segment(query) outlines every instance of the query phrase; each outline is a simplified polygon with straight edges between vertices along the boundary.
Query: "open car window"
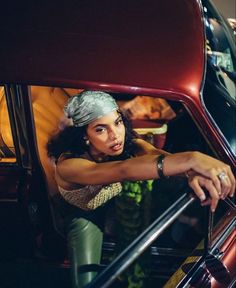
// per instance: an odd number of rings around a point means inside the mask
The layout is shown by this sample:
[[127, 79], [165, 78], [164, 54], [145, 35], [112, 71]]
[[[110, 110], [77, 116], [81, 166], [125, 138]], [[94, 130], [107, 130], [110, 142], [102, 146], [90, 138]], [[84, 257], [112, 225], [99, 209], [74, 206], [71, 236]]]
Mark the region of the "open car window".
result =
[[[172, 178], [150, 181], [124, 183], [122, 194], [115, 199], [107, 215], [104, 239], [105, 247], [102, 260], [103, 265], [112, 264], [125, 250], [140, 234], [166, 212], [177, 201], [184, 195], [190, 195], [191, 191], [185, 178], [177, 177]], [[185, 108], [181, 103], [140, 95], [128, 95], [116, 93], [113, 94], [121, 109], [127, 114], [135, 130], [140, 136], [154, 145], [171, 153], [193, 150], [199, 151], [213, 156], [214, 154]], [[206, 237], [206, 216], [208, 209], [202, 207], [197, 199], [191, 205], [182, 211], [170, 226], [149, 246], [147, 250], [133, 266], [120, 277], [125, 281], [133, 281], [137, 275], [144, 273], [143, 279], [148, 279], [149, 273], [156, 273], [162, 286], [188, 257], [197, 253], [196, 259], [204, 255], [204, 237]], [[56, 185], [53, 177], [54, 173], [47, 155], [46, 144], [51, 135], [68, 124], [63, 112], [63, 108], [69, 97], [78, 93], [82, 89], [70, 89], [64, 88], [32, 86], [30, 90], [36, 134], [40, 160], [45, 172], [48, 181], [49, 193], [55, 194]], [[229, 208], [225, 203], [220, 203], [218, 211], [212, 222], [212, 238], [219, 221], [226, 216]], [[147, 270], [141, 266], [149, 260]], [[186, 270], [191, 265], [185, 265]], [[162, 268], [158, 267], [162, 262]]]

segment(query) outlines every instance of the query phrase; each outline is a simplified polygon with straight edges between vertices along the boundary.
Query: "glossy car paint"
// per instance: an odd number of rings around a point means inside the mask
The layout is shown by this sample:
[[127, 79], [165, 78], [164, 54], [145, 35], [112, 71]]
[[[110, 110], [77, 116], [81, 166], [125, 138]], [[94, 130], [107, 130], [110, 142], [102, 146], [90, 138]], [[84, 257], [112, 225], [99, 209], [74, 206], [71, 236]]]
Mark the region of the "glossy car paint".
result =
[[147, 6], [145, 1], [84, 1], [69, 2], [55, 6], [49, 3], [45, 7], [41, 5], [29, 4], [12, 9], [12, 2], [5, 7], [5, 12], [0, 21], [2, 40], [0, 59], [2, 68], [0, 73], [0, 80], [7, 82], [24, 82], [45, 85], [53, 83], [58, 86], [62, 85], [77, 86], [83, 83], [90, 87], [106, 87], [110, 90], [117, 91], [118, 87], [130, 93], [145, 93], [163, 90], [167, 93], [173, 91], [193, 97], [198, 97], [202, 79], [204, 66], [203, 26], [197, 1], [156, 1], [152, 0]]

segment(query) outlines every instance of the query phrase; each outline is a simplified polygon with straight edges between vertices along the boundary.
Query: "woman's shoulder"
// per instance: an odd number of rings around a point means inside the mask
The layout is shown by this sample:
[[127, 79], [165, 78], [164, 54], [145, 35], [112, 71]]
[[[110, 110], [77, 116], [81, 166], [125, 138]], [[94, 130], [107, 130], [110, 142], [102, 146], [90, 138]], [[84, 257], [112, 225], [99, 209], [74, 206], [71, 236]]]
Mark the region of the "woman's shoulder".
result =
[[80, 159], [88, 159], [87, 153], [80, 154], [69, 152], [65, 152], [61, 154], [58, 159], [57, 163], [62, 161], [64, 160], [77, 158], [76, 159], [82, 158]]
[[67, 153], [62, 153], [58, 159], [58, 160], [55, 167], [55, 178], [58, 185], [59, 186], [63, 189], [70, 190], [78, 189], [84, 186], [85, 185], [81, 185], [78, 183], [73, 183], [69, 181], [65, 180], [65, 175], [73, 173], [74, 170], [78, 171], [79, 169], [83, 169], [84, 165], [84, 161], [90, 160], [86, 157], [86, 153], [81, 155], [75, 154], [77, 153], [65, 152]]
[[146, 154], [153, 154], [157, 153], [157, 148], [153, 146], [153, 145], [146, 141], [140, 138], [136, 138], [134, 141], [134, 143], [136, 147], [136, 155], [139, 156]]

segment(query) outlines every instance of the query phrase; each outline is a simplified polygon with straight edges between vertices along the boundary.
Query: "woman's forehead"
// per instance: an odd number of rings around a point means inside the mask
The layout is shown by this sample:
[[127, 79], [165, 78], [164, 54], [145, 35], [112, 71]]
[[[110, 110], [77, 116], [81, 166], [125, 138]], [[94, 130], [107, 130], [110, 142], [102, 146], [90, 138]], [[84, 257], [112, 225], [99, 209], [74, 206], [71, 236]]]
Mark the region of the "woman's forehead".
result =
[[100, 125], [109, 125], [114, 123], [114, 121], [116, 121], [120, 116], [120, 115], [117, 111], [113, 111], [95, 120], [88, 124], [89, 129], [90, 128]]

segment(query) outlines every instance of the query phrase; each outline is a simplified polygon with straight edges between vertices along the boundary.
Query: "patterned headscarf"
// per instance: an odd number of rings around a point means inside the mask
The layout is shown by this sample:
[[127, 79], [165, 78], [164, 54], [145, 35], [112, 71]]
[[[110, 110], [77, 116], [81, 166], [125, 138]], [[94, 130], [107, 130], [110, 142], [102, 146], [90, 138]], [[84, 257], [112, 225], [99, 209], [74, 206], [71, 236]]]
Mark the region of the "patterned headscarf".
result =
[[118, 105], [113, 97], [107, 93], [99, 91], [83, 91], [83, 92], [74, 96], [70, 98], [67, 104], [64, 109], [65, 113], [68, 118], [71, 118], [75, 127], [81, 127], [88, 124], [97, 119], [105, 115], [118, 109]]

